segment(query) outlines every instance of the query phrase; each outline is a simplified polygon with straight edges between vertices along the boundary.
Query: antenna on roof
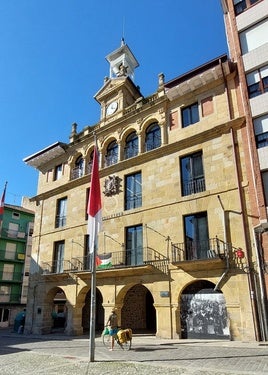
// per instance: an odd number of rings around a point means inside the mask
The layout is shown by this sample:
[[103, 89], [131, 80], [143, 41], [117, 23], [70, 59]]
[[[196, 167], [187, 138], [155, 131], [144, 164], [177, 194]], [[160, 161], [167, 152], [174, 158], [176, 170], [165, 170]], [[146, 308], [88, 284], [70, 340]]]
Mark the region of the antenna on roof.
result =
[[125, 18], [123, 15], [122, 30], [122, 35], [121, 42], [121, 46], [125, 45]]

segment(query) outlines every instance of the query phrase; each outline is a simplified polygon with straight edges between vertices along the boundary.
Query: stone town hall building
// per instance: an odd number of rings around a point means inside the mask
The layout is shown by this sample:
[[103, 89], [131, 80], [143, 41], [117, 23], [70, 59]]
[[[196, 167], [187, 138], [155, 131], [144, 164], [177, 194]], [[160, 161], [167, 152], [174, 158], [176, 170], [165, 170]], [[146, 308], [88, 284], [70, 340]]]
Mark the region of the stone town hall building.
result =
[[96, 135], [99, 153], [99, 170], [102, 195], [103, 226], [99, 236], [98, 255], [107, 262], [96, 271], [96, 329], [101, 330], [111, 310], [115, 305], [122, 327], [131, 327], [134, 332], [150, 332], [164, 338], [229, 338], [235, 340], [255, 340], [258, 323], [258, 275], [248, 272], [256, 257], [252, 227], [252, 213], [249, 195], [252, 183], [248, 176], [248, 150], [247, 134], [237, 77], [237, 65], [224, 54], [168, 82], [159, 74], [157, 91], [145, 98], [134, 81], [134, 70], [139, 64], [127, 44], [123, 40], [121, 46], [106, 57], [110, 67], [110, 73], [95, 97], [100, 106], [100, 120], [96, 125], [84, 127], [82, 131], [77, 132], [77, 125], [73, 124], [68, 143], [57, 142], [24, 159], [27, 164], [39, 170], [38, 193], [32, 199], [36, 205], [31, 274], [25, 331], [29, 333], [47, 333], [61, 328], [68, 334], [82, 334], [89, 329], [91, 275], [88, 262], [87, 207], [90, 184], [93, 146]]

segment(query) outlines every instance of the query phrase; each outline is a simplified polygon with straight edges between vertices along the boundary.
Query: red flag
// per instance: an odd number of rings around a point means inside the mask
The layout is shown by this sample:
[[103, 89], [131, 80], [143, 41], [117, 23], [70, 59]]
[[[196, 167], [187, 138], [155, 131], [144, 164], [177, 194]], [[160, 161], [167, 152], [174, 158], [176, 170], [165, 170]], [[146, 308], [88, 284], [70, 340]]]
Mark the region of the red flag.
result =
[[101, 195], [99, 175], [98, 156], [98, 151], [95, 145], [94, 149], [92, 170], [91, 177], [91, 182], [89, 198], [87, 210], [88, 216], [88, 223], [89, 245], [89, 253], [93, 254], [95, 249], [97, 249], [98, 243], [98, 234], [100, 230], [101, 226], [102, 219], [101, 214]]
[[4, 204], [6, 191], [7, 181], [5, 184], [4, 190], [2, 194], [2, 196], [0, 202], [0, 221], [2, 221], [4, 212]]

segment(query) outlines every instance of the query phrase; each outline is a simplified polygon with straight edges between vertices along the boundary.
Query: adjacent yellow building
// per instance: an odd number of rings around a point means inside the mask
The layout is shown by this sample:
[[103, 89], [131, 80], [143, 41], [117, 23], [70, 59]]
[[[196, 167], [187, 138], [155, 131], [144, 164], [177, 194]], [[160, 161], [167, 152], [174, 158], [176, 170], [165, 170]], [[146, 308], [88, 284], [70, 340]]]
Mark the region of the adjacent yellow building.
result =
[[93, 146], [96, 137], [99, 151], [99, 169], [102, 198], [103, 227], [99, 234], [98, 263], [96, 279], [96, 330], [102, 330], [112, 307], [116, 307], [122, 327], [131, 327], [134, 333], [150, 332], [161, 338], [229, 338], [233, 340], [255, 340], [258, 321], [255, 308], [259, 298], [255, 277], [249, 270], [249, 263], [254, 257], [249, 199], [249, 187], [246, 172], [247, 143], [245, 133], [245, 119], [241, 114], [241, 101], [237, 87], [237, 67], [223, 55], [167, 83], [163, 74], [158, 75], [158, 90], [149, 97], [144, 97], [134, 82], [134, 72], [138, 62], [128, 46], [123, 40], [121, 46], [106, 57], [110, 67], [110, 73], [95, 96], [100, 106], [100, 121], [93, 126], [87, 126], [78, 132], [77, 125], [73, 124], [68, 144], [58, 142], [24, 159], [27, 164], [39, 170], [38, 193], [32, 199], [36, 205], [30, 286], [25, 331], [29, 333], [47, 333], [60, 328], [68, 334], [82, 334], [89, 330], [91, 277], [88, 250], [87, 219], [86, 211], [90, 186]]

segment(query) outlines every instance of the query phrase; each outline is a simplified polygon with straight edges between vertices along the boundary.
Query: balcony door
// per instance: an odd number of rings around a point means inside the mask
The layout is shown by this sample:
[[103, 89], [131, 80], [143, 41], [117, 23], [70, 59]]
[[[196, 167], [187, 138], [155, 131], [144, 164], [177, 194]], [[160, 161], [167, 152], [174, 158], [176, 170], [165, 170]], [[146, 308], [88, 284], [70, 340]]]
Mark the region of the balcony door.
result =
[[208, 229], [207, 216], [207, 212], [201, 212], [196, 214], [188, 215], [184, 217], [184, 226], [185, 246], [186, 256], [187, 260], [204, 259], [208, 258], [209, 242]]
[[60, 241], [55, 243], [54, 254], [54, 273], [62, 273], [64, 268], [64, 241]]
[[139, 225], [135, 226], [126, 228], [126, 264], [129, 265], [133, 265], [131, 266], [143, 264], [143, 234], [142, 225]]

